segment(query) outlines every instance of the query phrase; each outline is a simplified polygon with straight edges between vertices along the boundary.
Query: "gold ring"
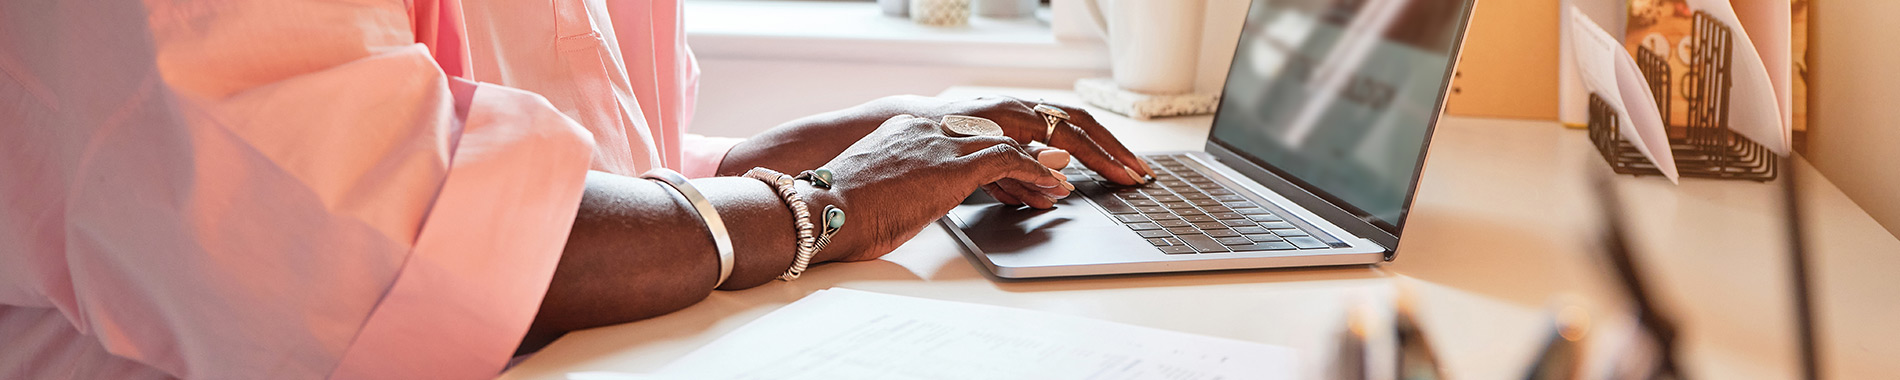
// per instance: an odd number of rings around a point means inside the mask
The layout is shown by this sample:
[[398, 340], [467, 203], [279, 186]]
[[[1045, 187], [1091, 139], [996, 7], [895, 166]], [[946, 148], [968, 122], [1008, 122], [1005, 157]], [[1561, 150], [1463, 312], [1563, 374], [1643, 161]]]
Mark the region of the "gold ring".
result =
[[1050, 145], [1053, 139], [1054, 134], [1057, 125], [1068, 120], [1070, 116], [1067, 112], [1059, 108], [1043, 104], [1039, 104], [1032, 108], [1039, 113], [1045, 121], [1046, 125], [1046, 132], [1043, 141], [1043, 145]]

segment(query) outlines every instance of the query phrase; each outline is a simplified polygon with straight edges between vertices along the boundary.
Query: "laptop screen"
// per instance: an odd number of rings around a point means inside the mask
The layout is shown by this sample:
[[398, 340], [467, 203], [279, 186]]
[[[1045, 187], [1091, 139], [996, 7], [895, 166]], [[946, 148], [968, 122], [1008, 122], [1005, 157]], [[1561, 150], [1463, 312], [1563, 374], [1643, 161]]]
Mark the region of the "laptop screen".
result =
[[1210, 139], [1249, 158], [1306, 189], [1395, 234], [1403, 219], [1420, 170], [1424, 148], [1444, 95], [1471, 0], [1255, 0], [1249, 11], [1226, 82]]

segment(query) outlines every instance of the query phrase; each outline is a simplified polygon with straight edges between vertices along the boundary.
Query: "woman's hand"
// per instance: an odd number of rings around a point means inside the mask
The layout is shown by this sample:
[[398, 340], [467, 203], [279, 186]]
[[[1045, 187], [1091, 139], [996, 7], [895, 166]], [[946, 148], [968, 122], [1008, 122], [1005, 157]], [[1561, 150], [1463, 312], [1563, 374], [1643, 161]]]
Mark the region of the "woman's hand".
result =
[[[966, 100], [947, 100], [926, 97], [900, 98], [904, 101], [928, 105], [917, 107], [932, 111], [926, 115], [934, 119], [946, 115], [967, 115], [987, 118], [1001, 125], [1007, 135], [1023, 145], [1033, 141], [1044, 142], [1060, 152], [1031, 148], [1046, 165], [1058, 169], [1066, 165], [1071, 157], [1111, 181], [1127, 185], [1145, 184], [1154, 173], [1148, 166], [1125, 147], [1084, 109], [1055, 103], [1041, 103], [1064, 110], [1070, 117], [1051, 129], [1033, 103], [1006, 96], [985, 96]], [[1037, 208], [1052, 208], [1056, 200], [1037, 195], [1031, 188], [1016, 181], [1005, 179], [981, 187], [993, 197], [1004, 204], [1027, 205]]]
[[815, 219], [826, 205], [834, 205], [846, 211], [846, 222], [830, 244], [819, 253], [818, 261], [859, 261], [877, 258], [893, 250], [954, 207], [978, 187], [1007, 179], [1027, 186], [1040, 196], [1057, 199], [1068, 196], [1071, 189], [1059, 172], [1043, 166], [1016, 141], [1003, 137], [953, 137], [946, 135], [936, 121], [901, 114], [890, 119], [825, 165], [835, 174], [831, 189], [807, 189]]
[[[1032, 103], [1005, 96], [991, 96], [965, 100], [948, 100], [940, 98], [916, 96], [891, 96], [846, 109], [802, 118], [765, 132], [733, 148], [722, 163], [720, 175], [739, 175], [753, 167], [767, 167], [786, 172], [795, 172], [814, 168], [832, 159], [894, 115], [908, 114], [935, 121], [946, 115], [965, 115], [983, 117], [998, 123], [1009, 137], [1021, 144], [1045, 140], [1061, 152], [1032, 147], [1031, 152], [1053, 168], [1067, 165], [1069, 156], [1114, 182], [1133, 185], [1145, 182], [1153, 172], [1117, 140], [1083, 108], [1043, 102], [1062, 109], [1070, 115], [1070, 119], [1056, 126], [1054, 137], [1048, 136], [1047, 125]], [[1039, 208], [1053, 207], [1054, 201], [1021, 182], [1007, 179], [981, 187], [1001, 202], [1011, 204], [1025, 204]]]

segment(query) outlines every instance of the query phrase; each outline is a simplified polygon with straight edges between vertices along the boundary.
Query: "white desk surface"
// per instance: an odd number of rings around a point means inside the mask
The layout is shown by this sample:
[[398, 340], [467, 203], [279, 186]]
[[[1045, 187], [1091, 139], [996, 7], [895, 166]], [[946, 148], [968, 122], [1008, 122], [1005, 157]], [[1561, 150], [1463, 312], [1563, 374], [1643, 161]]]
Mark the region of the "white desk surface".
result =
[[[1214, 272], [1005, 282], [986, 275], [942, 228], [934, 225], [880, 261], [820, 265], [795, 282], [776, 282], [743, 291], [721, 291], [686, 309], [653, 319], [571, 333], [500, 376], [505, 379], [558, 379], [573, 371], [651, 372], [757, 317], [817, 290], [833, 287], [1042, 310], [1173, 330], [1301, 348], [1302, 378], [1323, 378], [1348, 304], [1393, 298], [1395, 283], [1414, 289], [1421, 322], [1446, 372], [1453, 379], [1519, 379], [1547, 331], [1550, 306], [1561, 303], [1586, 306], [1597, 321], [1608, 321], [1624, 306], [1596, 251], [1600, 227], [1590, 178], [1608, 171], [1583, 131], [1561, 128], [1554, 122], [1447, 117], [1441, 120], [1432, 142], [1427, 167], [1395, 262], [1375, 266]], [[1664, 306], [1682, 329], [1683, 363], [1692, 377], [1709, 379], [1794, 378], [1800, 376], [1780, 184], [1684, 178], [1679, 186], [1658, 177], [1616, 176], [1612, 183], [1623, 195], [1637, 253]], [[1796, 167], [1809, 249], [1824, 377], [1850, 379], [1900, 377], [1900, 300], [1900, 243], [1802, 160]], [[1098, 111], [1096, 116], [1135, 150], [1201, 150], [1211, 116], [1141, 122]], [[1068, 91], [956, 86], [944, 96], [999, 94], [1080, 104]]]

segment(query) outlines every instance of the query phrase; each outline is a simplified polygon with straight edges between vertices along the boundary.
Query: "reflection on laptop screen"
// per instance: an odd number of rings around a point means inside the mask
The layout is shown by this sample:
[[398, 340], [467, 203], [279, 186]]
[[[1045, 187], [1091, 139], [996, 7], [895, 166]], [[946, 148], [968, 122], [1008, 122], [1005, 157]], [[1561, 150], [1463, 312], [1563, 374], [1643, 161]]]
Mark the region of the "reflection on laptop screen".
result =
[[1215, 140], [1267, 164], [1307, 188], [1391, 227], [1401, 222], [1406, 201], [1414, 186], [1421, 154], [1445, 85], [1469, 0], [1255, 0], [1240, 38], [1212, 133]]

